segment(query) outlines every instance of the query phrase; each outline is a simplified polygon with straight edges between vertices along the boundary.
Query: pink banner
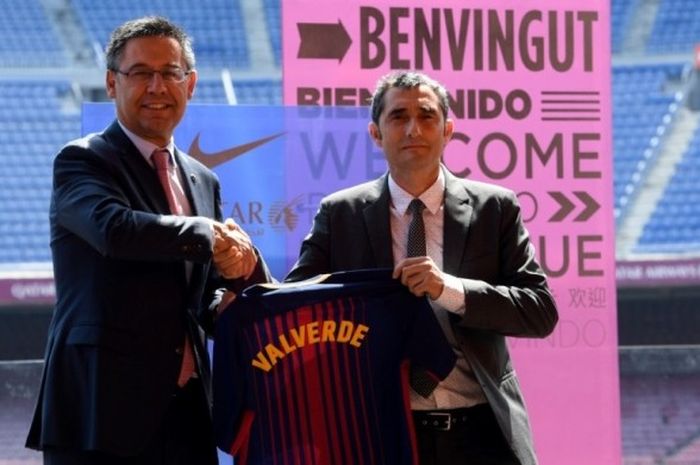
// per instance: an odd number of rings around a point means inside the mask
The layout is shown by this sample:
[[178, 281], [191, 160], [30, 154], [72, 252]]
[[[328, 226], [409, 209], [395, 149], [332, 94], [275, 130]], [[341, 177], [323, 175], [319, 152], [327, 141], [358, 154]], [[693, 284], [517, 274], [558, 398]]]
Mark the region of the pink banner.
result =
[[[546, 340], [512, 339], [510, 344], [529, 407], [541, 465], [619, 464], [621, 449], [616, 315], [610, 99], [610, 60], [609, 1], [548, 0], [526, 1], [505, 0], [443, 1], [373, 1], [283, 0], [283, 38], [284, 100], [287, 105], [365, 106], [378, 77], [393, 69], [419, 69], [444, 83], [451, 94], [456, 133], [444, 156], [447, 167], [459, 175], [504, 185], [518, 192], [526, 222], [542, 264], [548, 274], [560, 308], [560, 325]], [[368, 150], [367, 159], [377, 165], [376, 155]]]

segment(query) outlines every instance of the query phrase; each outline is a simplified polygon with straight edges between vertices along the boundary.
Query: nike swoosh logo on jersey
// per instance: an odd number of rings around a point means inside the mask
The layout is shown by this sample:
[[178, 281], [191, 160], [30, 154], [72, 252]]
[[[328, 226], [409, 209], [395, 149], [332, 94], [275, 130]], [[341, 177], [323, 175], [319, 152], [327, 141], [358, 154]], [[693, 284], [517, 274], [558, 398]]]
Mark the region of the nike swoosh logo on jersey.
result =
[[232, 160], [258, 147], [285, 134], [285, 132], [281, 132], [276, 134], [223, 150], [215, 152], [207, 153], [201, 150], [199, 143], [200, 133], [196, 135], [188, 150], [188, 154], [209, 168], [213, 168], [217, 166]]

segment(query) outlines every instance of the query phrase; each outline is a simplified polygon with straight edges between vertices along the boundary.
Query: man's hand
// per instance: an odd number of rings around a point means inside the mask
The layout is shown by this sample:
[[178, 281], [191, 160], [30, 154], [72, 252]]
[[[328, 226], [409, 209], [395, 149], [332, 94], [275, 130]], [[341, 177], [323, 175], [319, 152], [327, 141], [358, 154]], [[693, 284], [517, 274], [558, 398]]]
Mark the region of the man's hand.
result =
[[442, 294], [444, 287], [444, 281], [442, 273], [429, 256], [407, 258], [398, 263], [394, 269], [393, 274], [393, 278], [400, 279], [401, 283], [408, 287], [409, 291], [413, 294], [420, 297], [427, 295], [435, 301]]
[[215, 240], [213, 254], [213, 260], [217, 269], [222, 276], [228, 279], [233, 279], [241, 277], [248, 278], [252, 273], [257, 263], [257, 257], [250, 237], [232, 219], [228, 218], [224, 223], [214, 222], [214, 236]]

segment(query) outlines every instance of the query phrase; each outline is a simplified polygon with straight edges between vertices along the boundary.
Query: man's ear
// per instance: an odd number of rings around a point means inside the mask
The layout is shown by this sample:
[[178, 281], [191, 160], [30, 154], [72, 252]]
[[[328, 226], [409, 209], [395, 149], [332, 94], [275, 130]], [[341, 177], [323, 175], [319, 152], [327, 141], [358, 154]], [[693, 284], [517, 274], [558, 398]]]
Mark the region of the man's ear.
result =
[[194, 96], [195, 88], [198, 77], [197, 71], [193, 69], [187, 77], [188, 80], [187, 85], [187, 90], [188, 100], [192, 98]]
[[445, 142], [448, 142], [451, 138], [453, 134], [454, 128], [454, 122], [453, 120], [448, 118], [445, 122], [444, 135]]
[[379, 128], [376, 123], [372, 122], [371, 121], [368, 125], [368, 130], [371, 137], [374, 141], [376, 146], [377, 145], [380, 149], [382, 146], [382, 136]]
[[107, 94], [111, 99], [115, 98], [115, 83], [116, 75], [112, 70], [107, 70], [105, 78], [105, 86]]

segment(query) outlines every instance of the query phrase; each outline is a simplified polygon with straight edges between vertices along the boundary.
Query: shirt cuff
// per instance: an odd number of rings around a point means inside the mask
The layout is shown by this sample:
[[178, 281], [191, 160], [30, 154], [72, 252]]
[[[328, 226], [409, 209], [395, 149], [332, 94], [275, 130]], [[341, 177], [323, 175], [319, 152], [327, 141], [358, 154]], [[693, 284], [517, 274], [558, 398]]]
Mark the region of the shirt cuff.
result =
[[432, 302], [448, 311], [462, 316], [466, 311], [465, 302], [465, 294], [464, 287], [460, 279], [449, 274], [443, 273], [444, 285], [443, 291], [439, 297]]

